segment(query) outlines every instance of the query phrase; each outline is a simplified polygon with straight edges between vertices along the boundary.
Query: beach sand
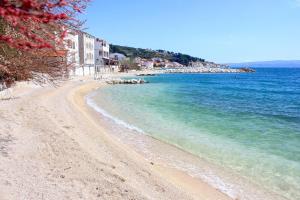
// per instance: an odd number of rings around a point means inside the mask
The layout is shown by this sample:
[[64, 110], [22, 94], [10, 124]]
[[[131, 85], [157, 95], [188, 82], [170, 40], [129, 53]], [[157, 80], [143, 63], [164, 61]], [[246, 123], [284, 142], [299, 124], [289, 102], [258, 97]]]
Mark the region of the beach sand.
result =
[[214, 200], [225, 200], [230, 198], [207, 184], [184, 173], [161, 163], [151, 162], [135, 151], [128, 145], [117, 139], [115, 135], [108, 134], [98, 121], [99, 115], [86, 104], [84, 97], [91, 91], [105, 84], [87, 78], [83, 79], [79, 78], [61, 83], [59, 87], [55, 88], [50, 86], [38, 87], [31, 84], [22, 83], [12, 89], [10, 95], [13, 99], [0, 101], [0, 200], [21, 199], [111, 199], [191, 199]]

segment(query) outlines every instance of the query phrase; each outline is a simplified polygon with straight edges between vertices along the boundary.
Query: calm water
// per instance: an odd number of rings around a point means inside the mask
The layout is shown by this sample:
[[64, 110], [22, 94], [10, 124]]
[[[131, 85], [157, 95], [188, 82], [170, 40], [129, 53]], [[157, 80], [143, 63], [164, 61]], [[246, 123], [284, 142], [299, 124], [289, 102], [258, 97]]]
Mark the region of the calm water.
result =
[[228, 169], [258, 185], [267, 189], [279, 195], [284, 199], [300, 199], [300, 69], [272, 69], [257, 69], [257, 73], [249, 74], [190, 74], [162, 75], [145, 78], [152, 83], [143, 85], [122, 85], [103, 88], [95, 94], [94, 99], [99, 106], [111, 115], [120, 119], [144, 133], [177, 146], [202, 158], [217, 165]]

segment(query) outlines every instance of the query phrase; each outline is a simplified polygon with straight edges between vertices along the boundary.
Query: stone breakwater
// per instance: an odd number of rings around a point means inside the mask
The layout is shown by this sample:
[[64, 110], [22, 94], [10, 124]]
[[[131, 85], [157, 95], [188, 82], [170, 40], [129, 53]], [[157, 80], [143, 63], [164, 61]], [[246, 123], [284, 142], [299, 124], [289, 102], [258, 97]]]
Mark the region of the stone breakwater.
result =
[[164, 70], [164, 73], [248, 73], [255, 72], [255, 70], [248, 68], [241, 68], [237, 69], [227, 68], [215, 68], [197, 67], [188, 67], [184, 68], [180, 68], [168, 69]]
[[111, 85], [118, 84], [144, 84], [149, 82], [142, 79], [132, 79], [128, 80], [120, 79], [115, 79], [113, 80], [106, 81], [107, 84], [113, 84]]

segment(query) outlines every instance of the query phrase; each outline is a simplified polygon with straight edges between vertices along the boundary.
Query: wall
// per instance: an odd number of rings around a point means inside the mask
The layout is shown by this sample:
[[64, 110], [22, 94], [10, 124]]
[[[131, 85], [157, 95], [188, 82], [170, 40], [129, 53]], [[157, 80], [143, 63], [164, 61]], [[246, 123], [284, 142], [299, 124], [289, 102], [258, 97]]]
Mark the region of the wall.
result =
[[79, 38], [78, 34], [77, 34], [73, 32], [69, 31], [68, 34], [65, 39], [65, 44], [67, 51], [68, 49], [67, 58], [67, 63], [68, 65], [72, 65], [71, 68], [69, 75], [75, 75], [76, 71], [76, 67], [77, 69], [80, 65], [79, 50]]
[[85, 33], [83, 38], [84, 40], [84, 64], [89, 65], [94, 65], [95, 63], [95, 54], [94, 50], [95, 40], [94, 38], [86, 34]]
[[103, 63], [103, 58], [108, 59], [109, 59], [109, 45], [106, 41], [99, 39], [95, 39], [95, 63], [99, 65], [103, 65], [104, 61]]
[[95, 63], [95, 54], [94, 49], [95, 41], [94, 37], [89, 35], [85, 33], [80, 33], [79, 38], [79, 49], [80, 65], [94, 65]]

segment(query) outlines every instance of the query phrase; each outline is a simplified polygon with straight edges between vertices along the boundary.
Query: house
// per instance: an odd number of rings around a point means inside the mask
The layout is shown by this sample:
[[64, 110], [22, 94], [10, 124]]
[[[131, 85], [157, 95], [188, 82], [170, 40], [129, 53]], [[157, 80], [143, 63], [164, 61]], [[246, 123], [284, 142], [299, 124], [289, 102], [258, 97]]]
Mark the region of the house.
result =
[[80, 68], [79, 55], [79, 43], [78, 45], [79, 39], [79, 34], [72, 30], [69, 30], [65, 39], [65, 47], [67, 51], [67, 65], [71, 66], [71, 68], [70, 75], [74, 75], [78, 74], [79, 66]]
[[150, 61], [147, 61], [143, 62], [142, 67], [146, 69], [153, 69], [154, 67], [154, 62], [149, 60]]
[[205, 65], [205, 63], [203, 62], [197, 61], [195, 62], [191, 62], [190, 61], [189, 66], [194, 67], [204, 67]]
[[129, 58], [126, 57], [126, 56], [120, 53], [112, 53], [108, 56], [110, 57], [109, 63], [110, 67], [112, 70], [112, 72], [119, 72], [120, 68], [121, 62]]
[[109, 54], [109, 50], [110, 48], [108, 42], [102, 39], [96, 38], [95, 41], [94, 49], [95, 51], [94, 56], [95, 54], [95, 77], [97, 77], [100, 75], [98, 74], [104, 73], [111, 72], [110, 61]]
[[109, 57], [110, 57], [110, 59], [118, 61], [122, 61], [126, 59], [126, 56], [120, 53], [111, 53]]
[[164, 59], [156, 57], [157, 58], [152, 58], [152, 61], [155, 62], [159, 63], [164, 61]]
[[77, 71], [80, 73], [76, 75], [90, 75], [94, 74], [95, 60], [95, 37], [89, 34], [84, 32], [80, 32], [79, 35], [79, 58], [81, 70]]
[[133, 63], [135, 63], [140, 66], [141, 66], [141, 65], [143, 61], [144, 60], [140, 57], [135, 57], [133, 61], [135, 62]]
[[106, 41], [102, 39], [96, 38], [95, 41], [95, 64], [98, 65], [109, 65], [109, 49], [109, 45]]
[[173, 67], [178, 68], [184, 67], [185, 66], [177, 62], [172, 62]]

